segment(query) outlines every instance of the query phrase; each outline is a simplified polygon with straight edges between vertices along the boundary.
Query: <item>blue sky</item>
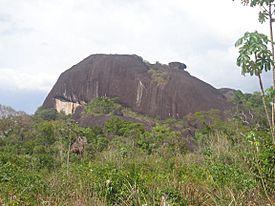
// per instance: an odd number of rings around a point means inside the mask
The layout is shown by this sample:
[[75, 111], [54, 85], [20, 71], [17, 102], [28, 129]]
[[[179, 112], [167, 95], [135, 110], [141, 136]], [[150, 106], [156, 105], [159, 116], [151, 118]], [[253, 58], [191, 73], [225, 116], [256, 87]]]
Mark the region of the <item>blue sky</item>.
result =
[[[136, 54], [151, 62], [167, 63], [173, 61], [179, 61], [185, 63], [190, 74], [207, 82], [218, 88], [225, 87], [240, 89], [246, 92], [250, 92], [258, 90], [257, 80], [253, 78], [240, 76], [240, 69], [235, 66], [237, 51], [234, 47], [234, 43], [244, 32], [257, 30], [265, 33], [268, 25], [260, 25], [257, 20], [257, 8], [253, 9], [242, 6], [239, 1], [223, 0], [194, 1], [186, 0], [54, 0], [0, 0], [0, 103], [11, 106], [17, 109], [32, 113], [42, 104], [45, 97], [61, 73], [91, 54], [98, 53], [105, 53]], [[269, 75], [266, 75], [265, 80], [269, 84]]]
[[24, 111], [29, 113], [33, 113], [41, 103], [43, 101], [47, 94], [46, 92], [37, 91], [33, 91], [23, 90], [24, 91], [17, 90], [1, 89], [3, 88], [0, 89], [1, 103], [2, 105], [6, 105], [13, 106], [11, 107], [18, 109], [16, 110]]

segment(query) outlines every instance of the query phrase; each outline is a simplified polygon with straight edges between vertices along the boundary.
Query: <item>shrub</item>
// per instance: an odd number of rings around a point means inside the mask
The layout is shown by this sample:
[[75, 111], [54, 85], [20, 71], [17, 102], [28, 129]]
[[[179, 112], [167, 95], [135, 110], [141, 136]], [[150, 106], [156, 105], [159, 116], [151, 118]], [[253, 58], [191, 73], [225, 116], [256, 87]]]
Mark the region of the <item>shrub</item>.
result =
[[54, 120], [58, 119], [59, 115], [59, 114], [56, 109], [38, 109], [35, 113], [35, 117], [38, 118], [40, 118], [44, 120]]
[[168, 69], [158, 68], [150, 68], [148, 71], [149, 75], [150, 73], [151, 78], [156, 84], [160, 86], [164, 85], [168, 82], [169, 78], [169, 76]]
[[37, 197], [47, 192], [47, 185], [40, 174], [36, 171], [31, 169], [32, 167], [34, 170], [33, 162], [34, 162], [32, 158], [25, 156], [17, 156], [16, 159], [11, 155], [5, 154], [0, 154], [0, 192], [1, 196], [8, 205], [36, 205], [38, 201]]
[[85, 107], [84, 112], [88, 114], [120, 114], [122, 110], [122, 106], [121, 105], [117, 103], [117, 99], [115, 98], [101, 97], [99, 97], [93, 100]]

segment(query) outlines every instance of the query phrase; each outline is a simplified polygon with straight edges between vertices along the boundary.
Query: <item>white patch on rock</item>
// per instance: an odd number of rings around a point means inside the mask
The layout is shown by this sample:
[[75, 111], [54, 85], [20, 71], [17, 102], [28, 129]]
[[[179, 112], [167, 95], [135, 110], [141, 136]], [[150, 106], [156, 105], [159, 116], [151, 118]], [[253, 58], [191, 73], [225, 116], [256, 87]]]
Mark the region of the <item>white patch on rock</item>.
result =
[[97, 98], [99, 96], [98, 92], [99, 88], [99, 84], [97, 80], [95, 90], [95, 97]]
[[63, 95], [65, 97], [67, 97], [67, 92], [65, 87]]
[[63, 112], [67, 115], [72, 114], [76, 111], [77, 107], [81, 106], [81, 104], [67, 101], [61, 100], [59, 99], [55, 99], [55, 108], [57, 111], [58, 112]]
[[140, 107], [142, 98], [143, 92], [145, 88], [145, 87], [141, 81], [139, 81], [137, 89], [137, 91], [136, 104], [139, 108]]

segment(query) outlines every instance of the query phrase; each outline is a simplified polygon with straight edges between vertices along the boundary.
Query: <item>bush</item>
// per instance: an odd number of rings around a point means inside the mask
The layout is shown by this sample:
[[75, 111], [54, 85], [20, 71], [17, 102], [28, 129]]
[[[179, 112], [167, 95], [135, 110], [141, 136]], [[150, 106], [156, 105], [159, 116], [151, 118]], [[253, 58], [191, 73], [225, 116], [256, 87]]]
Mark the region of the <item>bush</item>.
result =
[[135, 123], [129, 122], [120, 118], [116, 117], [113, 117], [105, 123], [104, 127], [104, 131], [107, 133], [114, 135], [129, 137], [130, 138], [129, 136], [132, 135], [136, 134], [136, 135], [144, 133], [144, 125], [139, 123]]
[[272, 143], [272, 138], [268, 135], [265, 133], [251, 131], [247, 136], [246, 139], [248, 146], [245, 156], [245, 158], [250, 168], [250, 169], [254, 174], [256, 178], [262, 186], [268, 193], [273, 194], [274, 194], [275, 190], [275, 148], [273, 144]]
[[90, 102], [86, 107], [85, 105], [84, 112], [87, 114], [120, 114], [122, 110], [122, 106], [121, 105], [117, 103], [117, 99], [115, 98], [102, 97], [98, 97]]
[[36, 205], [38, 201], [38, 195], [42, 195], [47, 192], [47, 185], [45, 181], [42, 177], [36, 170], [31, 169], [35, 169], [34, 164], [35, 160], [30, 157], [26, 156], [17, 156], [16, 159], [11, 155], [5, 154], [0, 154], [0, 192], [1, 196], [8, 205]]
[[151, 78], [157, 85], [162, 86], [160, 85], [165, 85], [168, 81], [169, 80], [169, 76], [168, 69], [158, 68], [150, 68], [148, 71], [149, 75], [150, 73]]
[[39, 119], [48, 120], [48, 121], [51, 120], [64, 119], [68, 118], [66, 116], [63, 112], [59, 113], [58, 113], [56, 109], [50, 108], [52, 109], [38, 109], [35, 113], [34, 117]]

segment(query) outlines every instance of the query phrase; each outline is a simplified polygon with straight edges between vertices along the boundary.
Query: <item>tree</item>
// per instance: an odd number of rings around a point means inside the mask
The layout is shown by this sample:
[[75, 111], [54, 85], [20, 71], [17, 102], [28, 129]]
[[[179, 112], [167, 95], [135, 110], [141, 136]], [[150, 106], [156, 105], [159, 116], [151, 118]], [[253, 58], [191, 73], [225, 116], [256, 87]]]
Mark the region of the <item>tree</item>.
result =
[[[266, 103], [266, 96], [262, 80], [261, 75], [263, 71], [268, 71], [274, 68], [274, 64], [272, 51], [268, 49], [269, 40], [267, 36], [256, 31], [251, 33], [247, 32], [236, 42], [235, 46], [239, 48], [239, 56], [237, 59], [237, 65], [242, 68], [242, 74], [244, 75], [248, 73], [252, 76], [254, 75], [258, 77], [262, 99], [263, 104], [265, 112], [273, 139], [273, 145], [270, 147], [272, 152], [274, 146], [274, 141], [275, 143], [274, 134], [274, 130], [273, 123], [271, 122], [269, 114]], [[272, 201], [268, 193], [266, 184], [265, 177], [261, 171], [264, 169], [264, 165], [262, 168], [259, 164], [257, 159], [253, 159], [253, 163], [255, 161], [256, 166], [254, 169], [259, 172], [259, 175], [263, 189], [268, 200], [272, 205]], [[263, 147], [260, 152], [258, 145], [259, 142], [255, 142], [256, 146], [255, 157], [261, 157], [261, 152], [268, 154], [267, 152], [269, 147], [268, 144]], [[264, 160], [267, 163], [269, 158], [265, 159], [268, 156], [264, 156]], [[268, 163], [267, 167], [269, 169], [273, 168], [270, 168]], [[269, 138], [264, 138], [265, 140]]]
[[[255, 7], [259, 7], [260, 9], [258, 17], [259, 22], [262, 23], [268, 21], [269, 31], [269, 35], [272, 57], [273, 62], [274, 62], [275, 58], [274, 44], [273, 29], [273, 22], [275, 22], [274, 16], [275, 14], [274, 10], [275, 8], [274, 0], [241, 0], [241, 3], [246, 6]], [[275, 97], [274, 95], [271, 97], [272, 103], [271, 121], [272, 129], [272, 134], [273, 134], [275, 134]], [[272, 90], [274, 90], [268, 93], [274, 94], [275, 87], [275, 66], [273, 63], [272, 67]], [[274, 135], [273, 135], [273, 139], [274, 139]]]
[[268, 110], [266, 103], [265, 96], [265, 91], [261, 75], [263, 71], [269, 71], [274, 66], [274, 62], [272, 56], [272, 52], [268, 48], [269, 39], [266, 35], [259, 33], [256, 31], [251, 33], [250, 32], [246, 32], [243, 37], [242, 37], [236, 42], [235, 46], [239, 48], [239, 56], [237, 60], [237, 65], [241, 67], [243, 75], [248, 74], [252, 76], [257, 76], [261, 92], [263, 104], [266, 116], [273, 138], [274, 138], [273, 127]]

